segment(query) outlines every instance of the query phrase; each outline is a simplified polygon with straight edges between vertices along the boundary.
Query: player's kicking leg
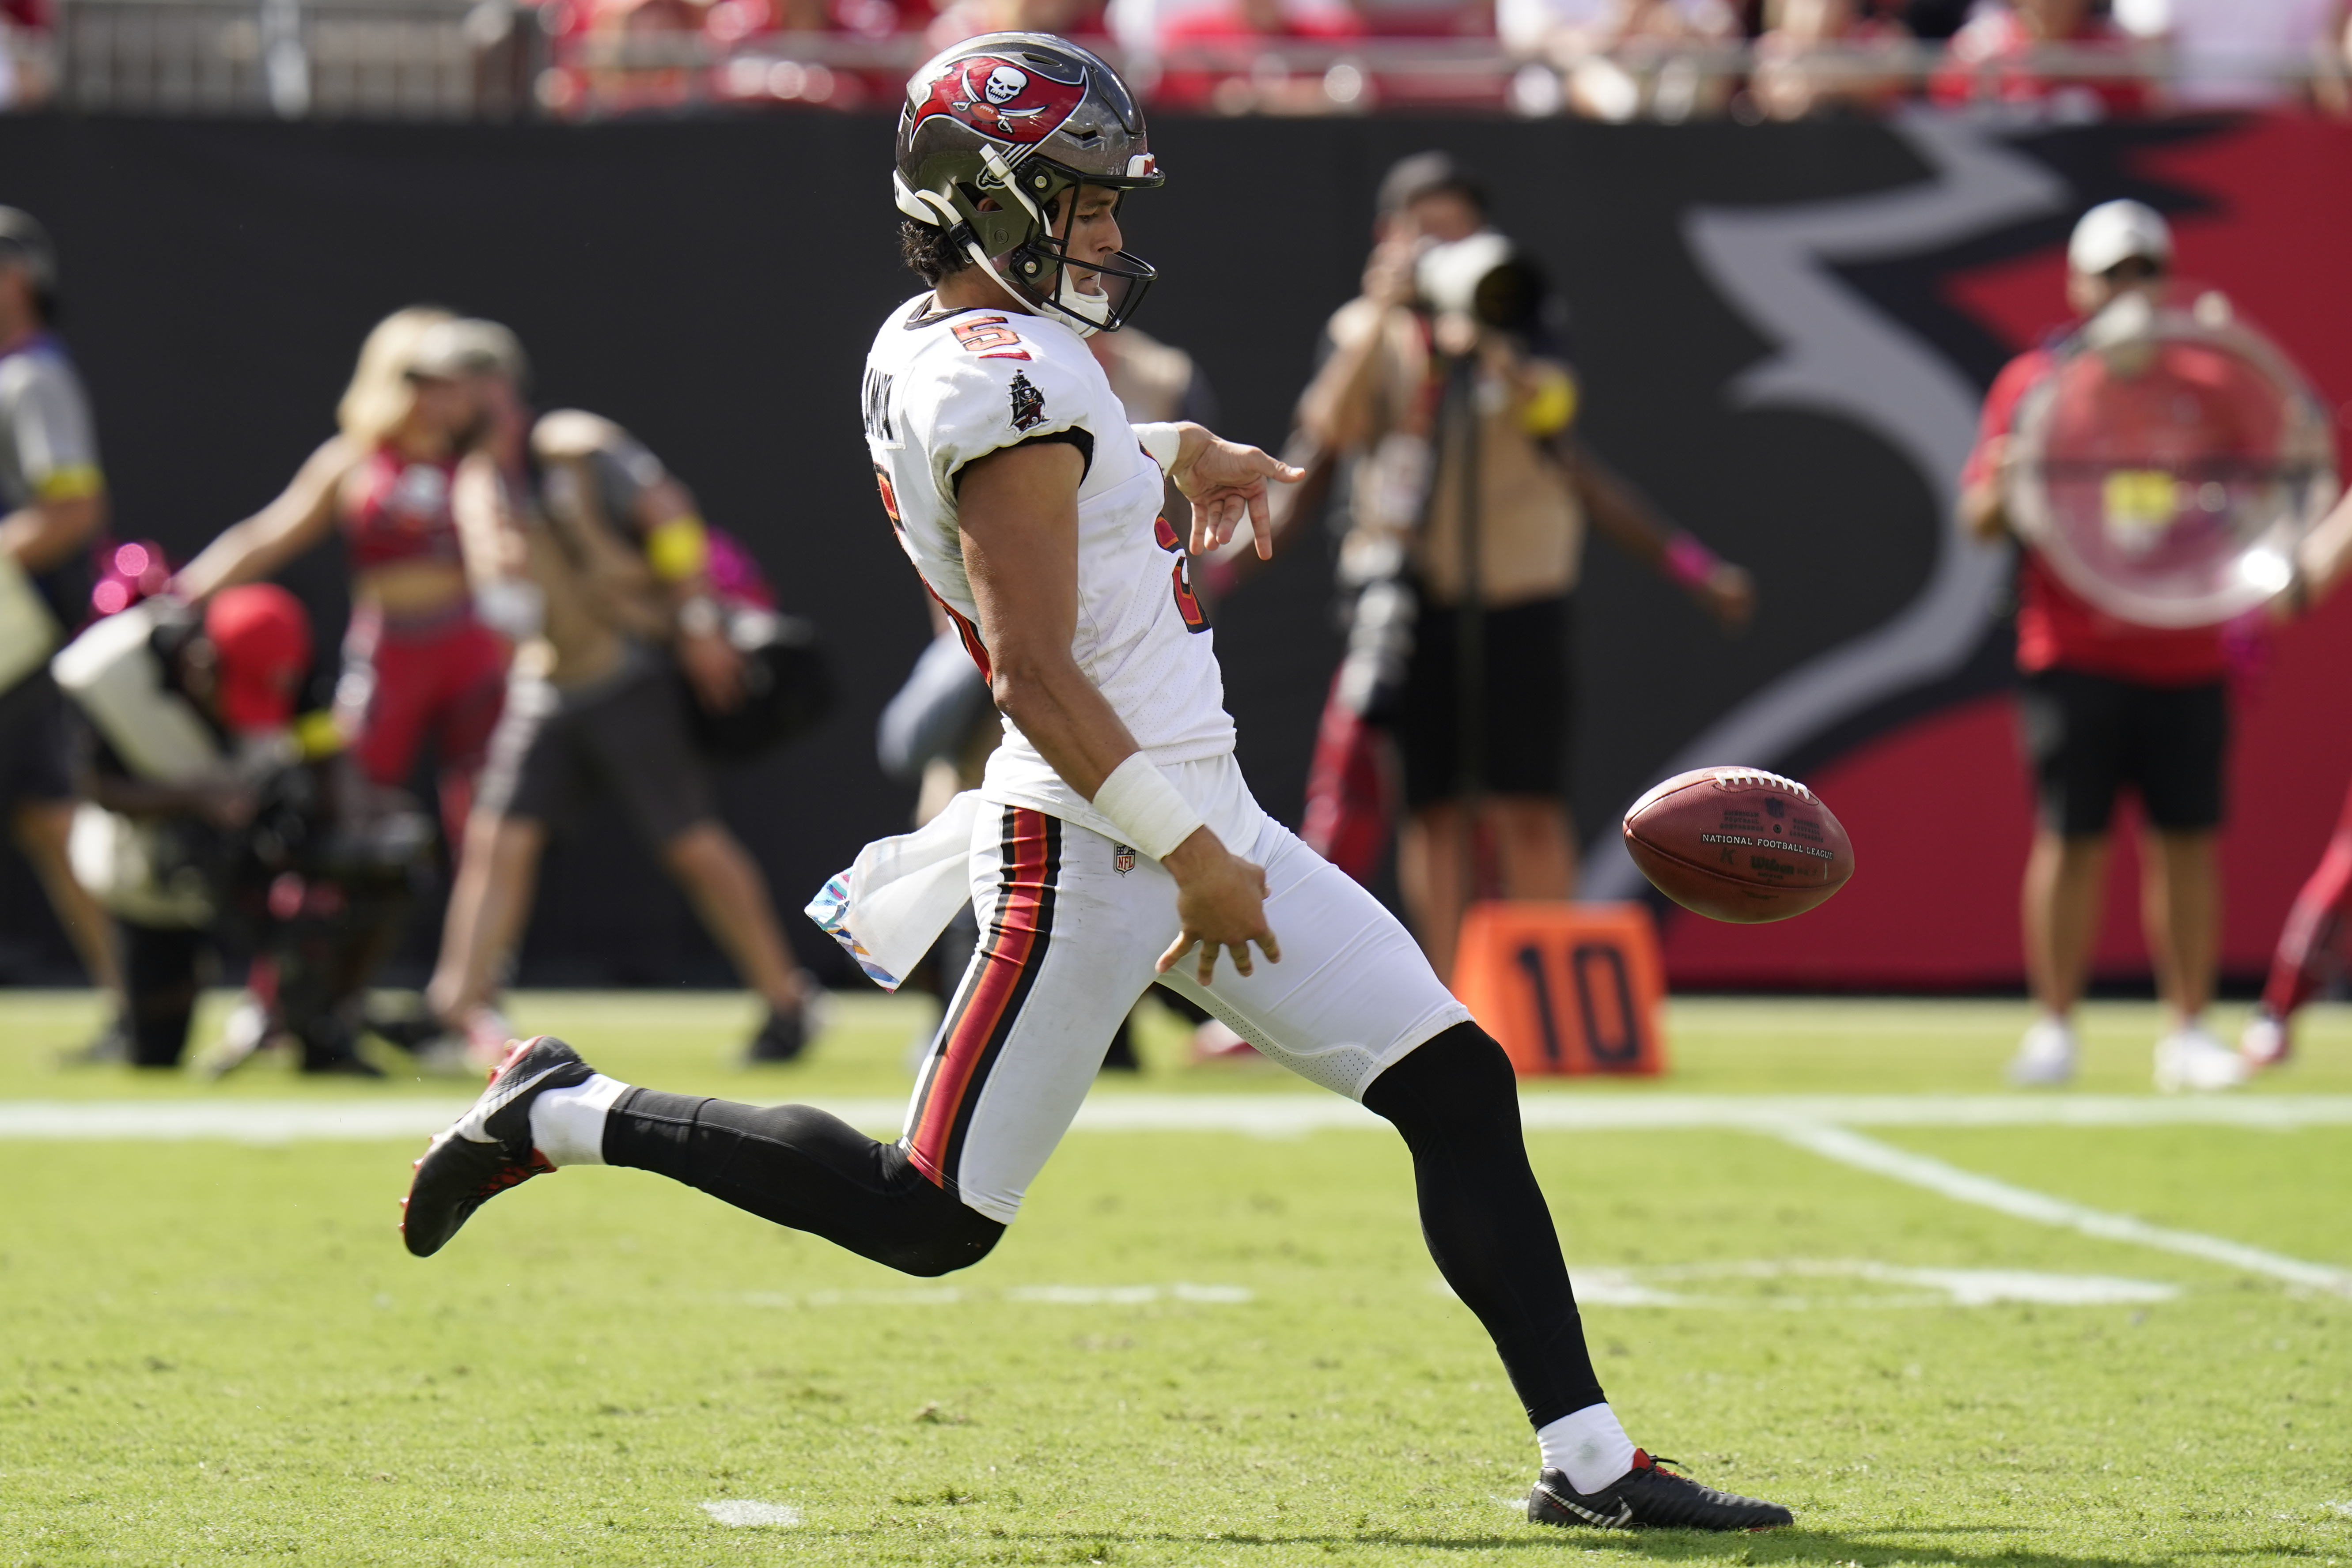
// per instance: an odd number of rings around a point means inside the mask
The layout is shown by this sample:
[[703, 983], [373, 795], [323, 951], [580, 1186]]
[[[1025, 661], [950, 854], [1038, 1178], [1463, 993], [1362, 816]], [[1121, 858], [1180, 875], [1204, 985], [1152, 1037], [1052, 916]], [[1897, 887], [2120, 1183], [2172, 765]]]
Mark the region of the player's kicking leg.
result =
[[1283, 959], [1244, 977], [1223, 969], [1205, 990], [1181, 963], [1160, 981], [1216, 1014], [1269, 1057], [1311, 1081], [1354, 1097], [1397, 1126], [1412, 1153], [1423, 1235], [1442, 1275], [1488, 1331], [1538, 1437], [1541, 1470], [1528, 1500], [1529, 1519], [1547, 1524], [1751, 1530], [1791, 1523], [1787, 1508], [1706, 1488], [1658, 1466], [1632, 1442], [1606, 1400], [1592, 1365], [1554, 1226], [1524, 1149], [1516, 1077], [1504, 1052], [1438, 980], [1402, 926], [1363, 889], [1265, 817], [1246, 858], [1265, 868], [1267, 925], [1282, 934]]

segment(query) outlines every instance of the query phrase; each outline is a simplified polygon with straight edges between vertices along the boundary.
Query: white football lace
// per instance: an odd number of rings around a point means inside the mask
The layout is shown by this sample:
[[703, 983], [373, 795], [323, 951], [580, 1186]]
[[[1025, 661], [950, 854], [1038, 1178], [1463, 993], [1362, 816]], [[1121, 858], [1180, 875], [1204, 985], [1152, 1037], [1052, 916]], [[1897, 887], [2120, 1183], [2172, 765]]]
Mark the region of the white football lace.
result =
[[1717, 782], [1728, 784], [1757, 784], [1786, 789], [1810, 803], [1818, 803], [1816, 799], [1807, 788], [1793, 779], [1760, 769], [1734, 769], [1717, 775]]

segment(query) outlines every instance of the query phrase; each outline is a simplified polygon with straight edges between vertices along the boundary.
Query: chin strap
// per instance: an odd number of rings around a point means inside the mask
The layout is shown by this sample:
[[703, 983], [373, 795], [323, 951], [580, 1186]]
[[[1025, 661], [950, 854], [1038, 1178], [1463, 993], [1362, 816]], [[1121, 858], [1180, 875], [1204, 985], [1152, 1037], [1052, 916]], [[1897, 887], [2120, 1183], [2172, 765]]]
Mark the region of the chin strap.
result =
[[[1061, 299], [1061, 290], [1067, 279], [1067, 269], [1057, 257], [1052, 261], [1055, 277], [1054, 287], [1045, 294], [1007, 274], [984, 252], [974, 232], [946, 198], [930, 191], [908, 191], [910, 200], [925, 208], [951, 237], [961, 229], [965, 237], [961, 246], [968, 258], [1013, 296], [1066, 326], [1083, 337], [1091, 337], [1105, 325]], [[1050, 230], [1035, 204], [1013, 182], [1012, 171], [992, 147], [986, 153], [991, 173], [998, 178], [1009, 194], [1021, 203], [1041, 229]], [[924, 222], [904, 201], [900, 207]], [[1106, 296], [1101, 306], [1108, 316], [1110, 305]]]

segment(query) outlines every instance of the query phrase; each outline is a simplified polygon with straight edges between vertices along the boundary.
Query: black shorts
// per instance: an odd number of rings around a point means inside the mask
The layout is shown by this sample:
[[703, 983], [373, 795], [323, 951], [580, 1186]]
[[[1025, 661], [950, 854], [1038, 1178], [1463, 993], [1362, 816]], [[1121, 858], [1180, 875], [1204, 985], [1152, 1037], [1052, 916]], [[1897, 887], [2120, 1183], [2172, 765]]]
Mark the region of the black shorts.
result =
[[[1496, 794], [1566, 797], [1569, 728], [1571, 716], [1570, 601], [1563, 596], [1486, 611], [1482, 618], [1484, 662], [1480, 789]], [[1458, 672], [1459, 613], [1454, 608], [1423, 602], [1415, 628], [1415, 643], [1393, 731], [1402, 755], [1407, 808], [1413, 810], [1461, 794], [1465, 700]]]
[[47, 669], [36, 669], [0, 696], [0, 810], [11, 809], [21, 802], [58, 802], [70, 800], [74, 794], [66, 700]]
[[2040, 821], [2043, 828], [2073, 838], [2106, 832], [2118, 790], [2127, 785], [2137, 792], [2150, 824], [2161, 830], [2187, 831], [2213, 829], [2223, 821], [2223, 768], [2230, 726], [2226, 691], [2222, 682], [2183, 687], [2149, 686], [2072, 670], [2053, 669], [2024, 676], [2019, 694], [2020, 744], [2036, 773]]
[[562, 828], [571, 824], [593, 790], [601, 785], [614, 790], [648, 841], [658, 848], [714, 814], [707, 769], [689, 737], [685, 703], [688, 700], [667, 659], [657, 659], [607, 685], [567, 695], [541, 681], [518, 681], [509, 688], [506, 707], [492, 738], [478, 800], [485, 810]]

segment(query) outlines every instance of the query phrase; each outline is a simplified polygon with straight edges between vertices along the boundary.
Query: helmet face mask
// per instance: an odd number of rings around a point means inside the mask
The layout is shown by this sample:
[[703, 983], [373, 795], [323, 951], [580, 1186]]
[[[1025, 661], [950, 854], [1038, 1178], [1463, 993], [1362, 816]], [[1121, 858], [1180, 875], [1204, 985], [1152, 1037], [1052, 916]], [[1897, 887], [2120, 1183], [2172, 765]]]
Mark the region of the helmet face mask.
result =
[[[1162, 183], [1139, 110], [1116, 73], [1090, 52], [1046, 34], [992, 34], [974, 38], [939, 56], [911, 77], [898, 127], [894, 190], [899, 210], [918, 222], [946, 230], [949, 241], [1018, 299], [1084, 335], [1124, 325], [1155, 275], [1149, 264], [1123, 250], [1097, 262], [1073, 258], [1067, 251], [1080, 187], [1096, 186], [1121, 193]], [[1073, 273], [1087, 274], [1097, 291], [1084, 289]]]
[[[1045, 219], [1039, 229], [999, 260], [972, 252], [973, 259], [1029, 302], [1067, 321], [1073, 315], [1087, 325], [1077, 329], [1116, 329], [1130, 317], [1157, 275], [1150, 264], [1123, 248], [1099, 259], [1073, 258], [1068, 249], [1083, 186], [1095, 183], [1054, 166], [1048, 177], [1055, 187], [1039, 204]], [[1025, 183], [1037, 187], [1039, 163], [1033, 162]], [[1058, 234], [1053, 218], [1057, 203], [1062, 210]], [[1084, 273], [1094, 287], [1090, 291], [1075, 273]]]

